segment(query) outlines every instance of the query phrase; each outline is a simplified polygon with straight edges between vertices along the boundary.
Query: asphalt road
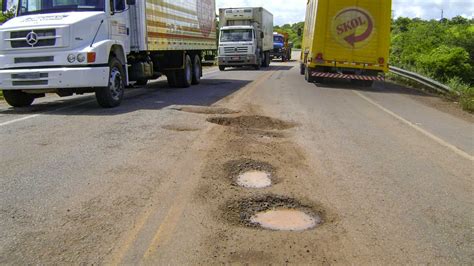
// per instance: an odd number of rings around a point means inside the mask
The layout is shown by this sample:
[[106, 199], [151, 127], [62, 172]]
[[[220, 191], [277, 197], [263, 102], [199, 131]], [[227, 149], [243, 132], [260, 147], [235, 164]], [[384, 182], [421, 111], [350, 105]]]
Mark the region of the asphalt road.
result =
[[[201, 85], [187, 89], [168, 89], [165, 80], [128, 91], [121, 107], [113, 109], [100, 109], [92, 95], [64, 98], [46, 97], [30, 108], [13, 109], [0, 102], [0, 264], [212, 264], [235, 263], [278, 264], [474, 264], [474, 202], [473, 191], [474, 117], [437, 98], [389, 84], [378, 83], [372, 88], [362, 88], [343, 82], [318, 85], [306, 83], [299, 73], [297, 62], [274, 62], [270, 68], [261, 70], [235, 69], [224, 72], [209, 68]], [[281, 200], [290, 207], [303, 207], [321, 216], [323, 222], [316, 228], [301, 232], [270, 231], [250, 226], [242, 217], [256, 208], [252, 204], [271, 206]], [[271, 168], [274, 185], [264, 190], [237, 187], [232, 178], [235, 169], [254, 164]], [[228, 127], [207, 122], [208, 117], [227, 123]]]

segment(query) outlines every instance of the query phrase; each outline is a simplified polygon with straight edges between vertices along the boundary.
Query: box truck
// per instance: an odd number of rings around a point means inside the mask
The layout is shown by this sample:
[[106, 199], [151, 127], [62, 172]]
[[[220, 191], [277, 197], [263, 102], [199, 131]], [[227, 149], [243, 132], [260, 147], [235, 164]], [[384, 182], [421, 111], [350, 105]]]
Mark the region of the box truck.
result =
[[289, 42], [289, 34], [285, 32], [274, 32], [273, 35], [273, 49], [270, 55], [272, 60], [273, 59], [278, 58], [282, 60], [282, 62], [287, 62], [285, 61], [291, 60], [292, 47], [292, 43]]
[[389, 67], [388, 63], [390, 40], [391, 16], [391, 0], [382, 0], [378, 1], [368, 0], [309, 0], [307, 4], [306, 18], [303, 39], [301, 58], [301, 74], [305, 75], [305, 79], [310, 82], [321, 82], [325, 79], [349, 79], [369, 86], [376, 80], [382, 80]]
[[270, 64], [270, 53], [273, 48], [273, 15], [262, 7], [249, 7], [247, 8], [228, 8], [220, 9], [219, 16], [219, 23], [220, 33], [218, 55], [218, 62], [219, 68], [222, 72], [228, 67], [252, 66], [256, 69], [260, 69], [260, 67], [268, 67]]
[[[16, 17], [0, 26], [0, 86], [7, 102], [14, 107], [21, 107], [31, 105], [35, 98], [41, 97], [48, 93], [56, 93], [61, 96], [88, 93], [95, 93], [98, 103], [103, 107], [114, 107], [120, 104], [124, 95], [124, 89], [131, 84], [145, 85], [147, 81], [165, 75], [171, 87], [187, 87], [199, 83], [202, 75], [201, 60], [203, 53], [217, 49], [215, 22], [215, 0], [139, 0], [15, 0], [17, 6]], [[10, 5], [11, 0], [3, 0], [3, 9]]]

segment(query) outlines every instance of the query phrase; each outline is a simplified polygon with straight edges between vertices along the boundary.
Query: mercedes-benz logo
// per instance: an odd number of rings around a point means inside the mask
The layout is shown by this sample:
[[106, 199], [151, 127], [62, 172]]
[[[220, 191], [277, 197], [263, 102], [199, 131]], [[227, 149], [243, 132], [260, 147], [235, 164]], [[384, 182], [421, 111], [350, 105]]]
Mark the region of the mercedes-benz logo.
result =
[[30, 31], [32, 32], [28, 33], [26, 37], [26, 41], [29, 45], [33, 46], [37, 44], [38, 42], [38, 36], [34, 31]]

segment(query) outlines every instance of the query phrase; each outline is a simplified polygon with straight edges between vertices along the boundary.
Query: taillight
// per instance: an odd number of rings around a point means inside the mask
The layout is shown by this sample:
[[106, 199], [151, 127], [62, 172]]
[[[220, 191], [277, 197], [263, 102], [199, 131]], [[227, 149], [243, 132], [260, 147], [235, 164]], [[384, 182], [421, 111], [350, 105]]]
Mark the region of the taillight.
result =
[[381, 65], [383, 65], [385, 63], [385, 59], [382, 57], [381, 57], [378, 59], [378, 63]]
[[322, 59], [323, 61], [323, 54], [322, 53], [318, 53], [316, 57], [316, 59], [321, 61]]

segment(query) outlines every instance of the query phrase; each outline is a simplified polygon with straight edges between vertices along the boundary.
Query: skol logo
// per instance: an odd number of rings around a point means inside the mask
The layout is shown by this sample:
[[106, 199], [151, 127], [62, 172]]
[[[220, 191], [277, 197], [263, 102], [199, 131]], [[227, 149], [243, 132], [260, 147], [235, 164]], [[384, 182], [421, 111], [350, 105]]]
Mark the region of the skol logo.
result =
[[202, 35], [205, 37], [209, 37], [210, 34], [214, 27], [215, 12], [215, 8], [214, 3], [212, 0], [197, 0], [197, 9], [199, 25], [201, 30]]
[[352, 7], [341, 10], [334, 18], [332, 24], [332, 29], [333, 35], [337, 42], [346, 47], [358, 49], [363, 47], [368, 44], [373, 35], [374, 31], [374, 21], [372, 17], [369, 12], [363, 9], [356, 7]]

